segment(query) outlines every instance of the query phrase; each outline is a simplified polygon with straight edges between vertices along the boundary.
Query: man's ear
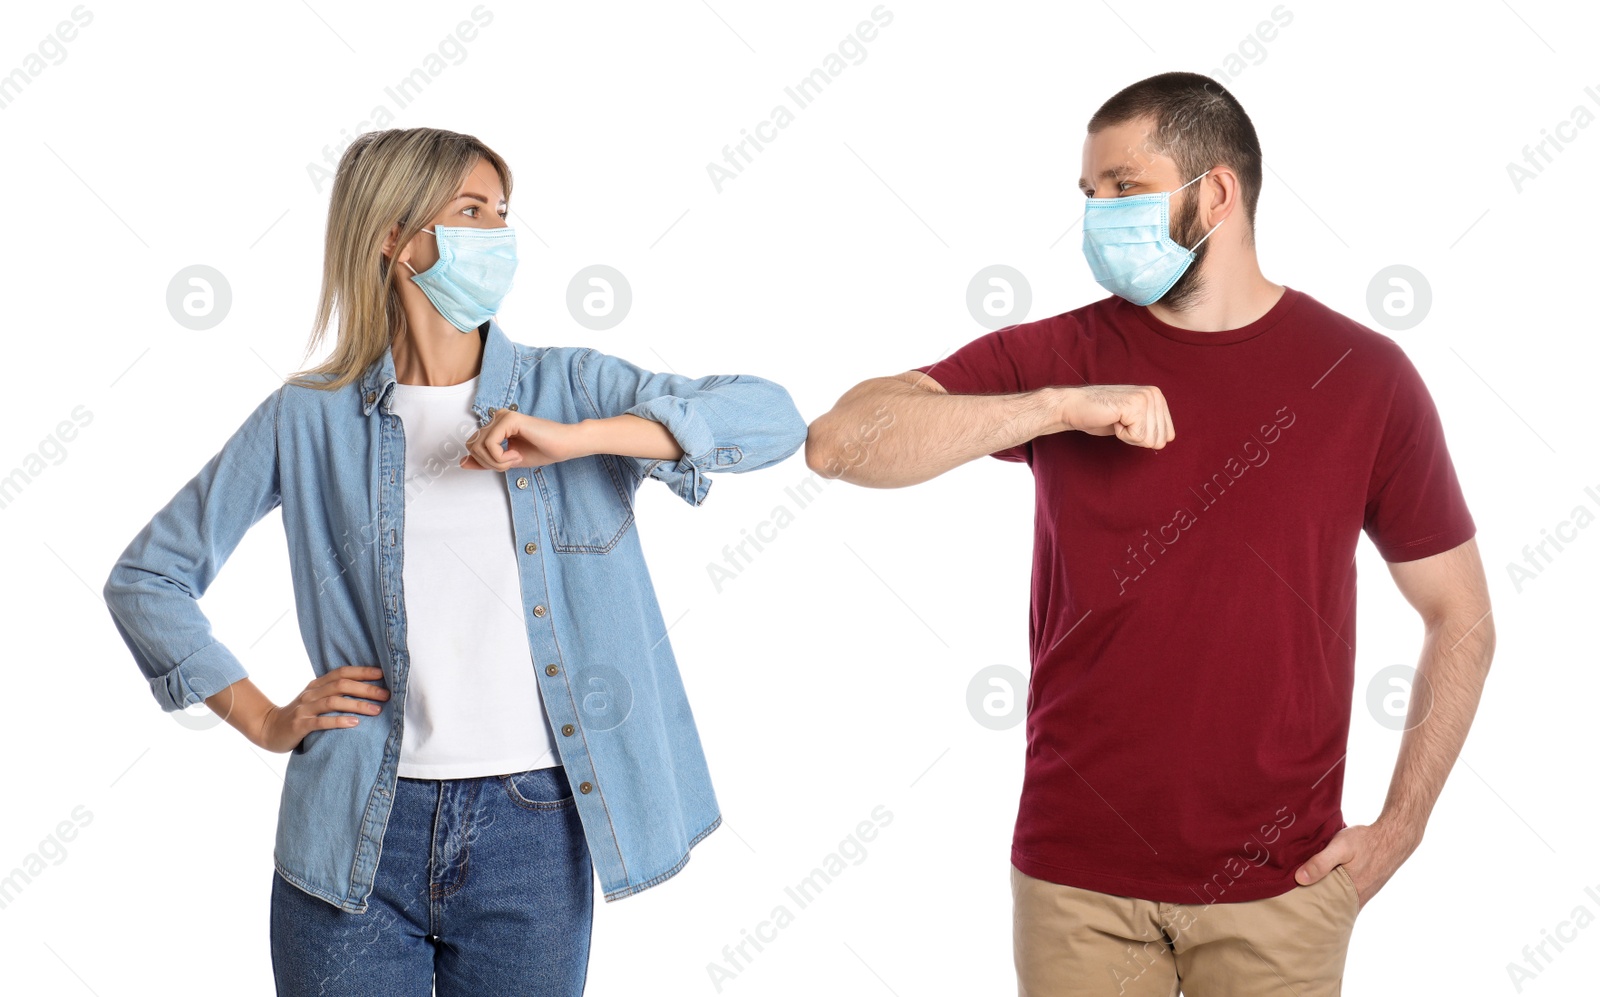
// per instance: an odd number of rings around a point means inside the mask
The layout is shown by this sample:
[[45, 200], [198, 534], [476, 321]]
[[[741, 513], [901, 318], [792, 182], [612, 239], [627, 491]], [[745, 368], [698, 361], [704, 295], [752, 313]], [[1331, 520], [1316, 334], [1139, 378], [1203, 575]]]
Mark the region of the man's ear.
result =
[[1240, 187], [1237, 174], [1229, 168], [1223, 167], [1213, 167], [1214, 174], [1218, 179], [1222, 192], [1212, 206], [1214, 212], [1228, 211], [1228, 218], [1239, 211]]

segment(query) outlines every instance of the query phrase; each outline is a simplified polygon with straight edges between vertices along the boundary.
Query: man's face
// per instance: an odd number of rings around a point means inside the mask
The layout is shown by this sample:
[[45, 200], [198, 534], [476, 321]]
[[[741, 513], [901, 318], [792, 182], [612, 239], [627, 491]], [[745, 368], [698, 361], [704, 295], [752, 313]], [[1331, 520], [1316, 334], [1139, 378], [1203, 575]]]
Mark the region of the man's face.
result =
[[[1166, 155], [1155, 151], [1154, 120], [1146, 118], [1106, 127], [1085, 137], [1080, 188], [1087, 197], [1115, 197], [1175, 191], [1192, 177], [1180, 176], [1177, 164]], [[1201, 272], [1210, 240], [1195, 247], [1205, 232], [1199, 220], [1200, 184], [1191, 184], [1171, 197], [1171, 238], [1181, 246], [1195, 249], [1195, 260], [1158, 301], [1170, 308], [1181, 310], [1198, 297], [1204, 284]]]

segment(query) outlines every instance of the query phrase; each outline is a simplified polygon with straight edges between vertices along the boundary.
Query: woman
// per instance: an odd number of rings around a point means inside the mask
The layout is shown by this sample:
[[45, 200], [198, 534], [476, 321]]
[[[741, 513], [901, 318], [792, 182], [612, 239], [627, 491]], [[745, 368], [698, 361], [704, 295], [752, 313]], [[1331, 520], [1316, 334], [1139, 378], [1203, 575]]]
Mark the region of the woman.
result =
[[[332, 191], [314, 349], [338, 314], [337, 337], [329, 359], [275, 389], [125, 549], [103, 589], [116, 626], [166, 711], [204, 702], [261, 748], [289, 753], [274, 853], [270, 945], [279, 994], [416, 994], [580, 994], [585, 986], [595, 874], [610, 902], [671, 878], [721, 816], [634, 525], [633, 494], [645, 478], [657, 478], [694, 506], [706, 499], [710, 472], [754, 470], [783, 460], [802, 446], [807, 426], [782, 386], [750, 375], [658, 375], [589, 348], [531, 347], [509, 340], [493, 318], [516, 270], [515, 234], [505, 221], [513, 177], [504, 160], [473, 136], [424, 128], [365, 133], [342, 155]], [[213, 636], [197, 602], [250, 525], [281, 505], [301, 632], [317, 676], [290, 703], [275, 705], [254, 686], [237, 658]]]

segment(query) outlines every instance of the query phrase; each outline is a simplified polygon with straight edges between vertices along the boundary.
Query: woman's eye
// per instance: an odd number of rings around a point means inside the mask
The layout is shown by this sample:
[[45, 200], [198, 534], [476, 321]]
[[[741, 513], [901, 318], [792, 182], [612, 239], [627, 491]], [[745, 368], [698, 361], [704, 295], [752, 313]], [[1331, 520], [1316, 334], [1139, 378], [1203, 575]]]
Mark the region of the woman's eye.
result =
[[469, 211], [475, 213], [470, 217], [477, 217], [476, 213], [480, 208], [476, 205], [470, 205], [463, 209], [464, 213]]

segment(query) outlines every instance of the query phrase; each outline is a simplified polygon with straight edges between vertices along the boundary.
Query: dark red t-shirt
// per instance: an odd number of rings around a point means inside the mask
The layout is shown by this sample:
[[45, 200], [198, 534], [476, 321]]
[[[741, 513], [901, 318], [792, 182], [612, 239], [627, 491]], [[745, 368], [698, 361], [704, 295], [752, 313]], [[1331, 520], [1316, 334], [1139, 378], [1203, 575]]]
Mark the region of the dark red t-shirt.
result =
[[1029, 876], [1101, 892], [1176, 903], [1236, 902], [1278, 895], [1294, 887], [1293, 871], [1345, 826], [1340, 806], [1353, 687], [1357, 541], [1364, 529], [1386, 561], [1419, 559], [1457, 547], [1475, 535], [1430, 394], [1396, 342], [1288, 287], [1266, 315], [1223, 333], [1181, 330], [1114, 295], [1074, 311], [982, 335], [923, 371], [951, 393], [1014, 393], [1057, 384], [1152, 384], [1163, 390], [1177, 436], [1160, 452], [1076, 431], [1041, 436], [991, 456], [1029, 463], [1036, 480], [1026, 767], [1011, 861]]

